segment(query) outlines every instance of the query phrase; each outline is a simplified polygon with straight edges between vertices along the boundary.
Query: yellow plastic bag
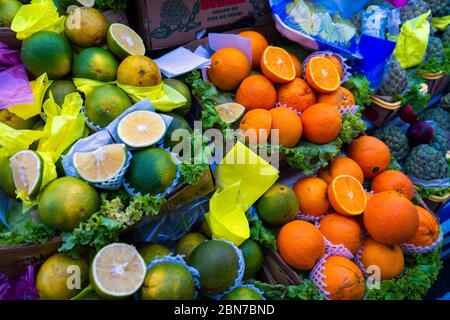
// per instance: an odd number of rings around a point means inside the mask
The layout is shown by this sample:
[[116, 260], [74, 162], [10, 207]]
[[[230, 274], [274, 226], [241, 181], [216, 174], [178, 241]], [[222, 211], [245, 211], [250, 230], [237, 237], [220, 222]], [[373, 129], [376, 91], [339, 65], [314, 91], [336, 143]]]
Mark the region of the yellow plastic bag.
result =
[[41, 138], [46, 134], [42, 131], [24, 130], [18, 130], [11, 127], [5, 124], [0, 122], [0, 158], [9, 157], [22, 150], [27, 150], [32, 143]]
[[115, 82], [103, 82], [95, 80], [88, 79], [82, 78], [74, 78], [72, 79], [77, 90], [85, 94], [86, 95], [90, 94], [96, 87], [102, 86], [106, 84], [115, 84]]
[[49, 80], [46, 73], [45, 73], [35, 80], [30, 82], [30, 84], [33, 94], [34, 99], [34, 103], [30, 104], [21, 104], [10, 107], [8, 110], [16, 115], [21, 118], [26, 120], [41, 113], [42, 106], [43, 100], [45, 93], [53, 81]]
[[21, 40], [23, 40], [40, 31], [52, 31], [58, 33], [62, 33], [64, 30], [65, 16], [59, 16], [57, 9], [52, 0], [32, 0], [30, 4], [21, 6], [13, 20], [11, 26], [12, 30], [17, 33], [16, 37]]
[[83, 136], [85, 126], [84, 117], [80, 112], [83, 104], [83, 100], [79, 93], [73, 93], [66, 96], [62, 107], [59, 107], [54, 101], [52, 93], [45, 103], [43, 107], [47, 120], [44, 128], [45, 136], [41, 139], [37, 151], [48, 153], [55, 163], [64, 151], [72, 144]]
[[164, 112], [169, 112], [186, 104], [187, 102], [186, 98], [180, 93], [176, 90], [165, 84], [162, 81], [160, 84], [155, 86], [149, 87], [140, 87], [125, 85], [118, 83], [117, 82], [117, 86], [126, 92], [134, 102], [138, 102], [144, 99], [148, 98], [152, 103], [156, 110]]
[[426, 20], [432, 11], [428, 11], [428, 12], [413, 19], [407, 21], [402, 25], [400, 33], [397, 38], [397, 44], [393, 54], [399, 62], [401, 66], [405, 69], [419, 65], [423, 60], [427, 48], [430, 29], [430, 23]]
[[210, 200], [210, 211], [206, 216], [207, 221], [214, 237], [224, 239], [231, 241], [238, 246], [250, 236], [250, 230], [247, 218], [245, 213], [253, 204], [278, 178], [278, 170], [273, 167], [267, 162], [242, 144], [238, 142], [229, 152], [218, 166], [214, 173], [215, 174], [217, 190]]
[[445, 30], [450, 23], [450, 14], [449, 16], [439, 17], [433, 17], [432, 20], [432, 24], [434, 28], [438, 31], [445, 31]]

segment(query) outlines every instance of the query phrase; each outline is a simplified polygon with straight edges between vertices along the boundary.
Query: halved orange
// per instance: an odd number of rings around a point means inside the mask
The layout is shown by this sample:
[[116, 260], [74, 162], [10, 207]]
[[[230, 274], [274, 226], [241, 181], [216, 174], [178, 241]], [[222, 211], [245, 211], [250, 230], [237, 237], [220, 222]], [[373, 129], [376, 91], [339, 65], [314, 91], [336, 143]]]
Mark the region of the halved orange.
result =
[[261, 69], [263, 73], [267, 78], [273, 82], [278, 83], [286, 83], [294, 80], [296, 76], [296, 70], [294, 62], [288, 52], [282, 48], [273, 46], [268, 46], [264, 51], [262, 55], [261, 64]]
[[346, 216], [352, 216], [362, 214], [367, 204], [367, 198], [366, 193], [361, 184], [356, 178], [348, 175], [338, 175], [331, 183], [328, 187], [328, 200], [335, 211]]
[[306, 66], [305, 73], [306, 79], [309, 85], [319, 92], [324, 93], [330, 93], [336, 91], [340, 86], [341, 79], [338, 71], [335, 65], [330, 60], [325, 57], [318, 56], [316, 57], [312, 57], [308, 62]]

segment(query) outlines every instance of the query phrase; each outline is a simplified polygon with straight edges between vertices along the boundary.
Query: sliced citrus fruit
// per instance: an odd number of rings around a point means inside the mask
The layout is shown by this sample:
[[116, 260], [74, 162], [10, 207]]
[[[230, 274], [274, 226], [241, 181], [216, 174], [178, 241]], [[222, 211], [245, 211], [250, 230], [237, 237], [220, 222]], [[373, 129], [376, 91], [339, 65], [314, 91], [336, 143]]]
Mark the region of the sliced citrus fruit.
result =
[[218, 105], [215, 108], [218, 113], [219, 116], [225, 123], [229, 124], [233, 123], [240, 119], [245, 112], [245, 107], [238, 103], [226, 103]]
[[15, 187], [18, 192], [23, 194], [27, 199], [34, 197], [38, 192], [41, 185], [42, 180], [43, 166], [43, 162], [40, 156], [36, 152], [29, 150], [25, 150], [17, 153], [10, 158], [10, 164], [13, 176], [14, 183]]
[[273, 82], [278, 83], [286, 83], [291, 81], [295, 79], [296, 74], [296, 70], [294, 62], [288, 52], [282, 48], [272, 46], [268, 46], [264, 51], [262, 56], [261, 63], [261, 69], [263, 73], [267, 78]]
[[329, 93], [337, 90], [340, 86], [341, 80], [337, 69], [333, 62], [325, 57], [318, 56], [316, 57], [312, 57], [308, 62], [306, 66], [305, 73], [306, 79], [310, 86], [312, 86], [316, 91], [324, 93]]
[[134, 30], [127, 26], [123, 24], [118, 23], [114, 23], [110, 25], [107, 34], [107, 45], [109, 50], [120, 59], [123, 59], [128, 56], [133, 55], [145, 55], [145, 47], [142, 39]]
[[120, 139], [128, 146], [138, 148], [151, 146], [164, 137], [166, 130], [166, 126], [162, 117], [157, 113], [150, 111], [136, 111], [127, 115], [122, 119], [120, 121], [117, 128], [117, 133]]
[[146, 273], [146, 266], [143, 259], [134, 246], [123, 243], [113, 243], [102, 248], [95, 256], [90, 268], [90, 282], [96, 293], [102, 297], [107, 298], [125, 298], [135, 293], [142, 285], [144, 281]]
[[79, 176], [85, 180], [92, 183], [101, 183], [110, 180], [118, 175], [125, 165], [127, 158], [127, 152], [124, 144], [111, 144], [99, 148], [90, 152], [75, 152], [73, 159], [73, 164]]
[[337, 212], [344, 215], [358, 215], [364, 212], [367, 202], [366, 193], [361, 184], [356, 178], [348, 175], [338, 175], [331, 183], [328, 187], [328, 198], [332, 207]]

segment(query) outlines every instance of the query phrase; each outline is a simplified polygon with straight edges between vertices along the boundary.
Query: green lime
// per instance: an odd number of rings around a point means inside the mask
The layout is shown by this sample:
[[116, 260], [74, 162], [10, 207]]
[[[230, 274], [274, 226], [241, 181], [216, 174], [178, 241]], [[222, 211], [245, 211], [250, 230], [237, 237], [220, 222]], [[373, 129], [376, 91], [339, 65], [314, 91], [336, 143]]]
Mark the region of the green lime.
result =
[[[181, 142], [186, 143], [183, 138], [185, 135], [181, 136], [173, 135], [176, 129], [183, 129], [187, 130], [186, 134], [191, 134], [192, 130], [188, 122], [181, 116], [176, 114], [171, 113], [167, 114], [172, 117], [174, 117], [173, 118], [165, 134], [164, 143], [164, 147], [172, 149], [175, 146]], [[190, 143], [190, 138], [188, 142]]]
[[221, 300], [263, 300], [263, 299], [259, 293], [254, 290], [250, 288], [244, 287], [238, 287], [230, 292], [224, 296]]
[[292, 189], [285, 185], [280, 183], [276, 183], [268, 190], [264, 194], [258, 201], [256, 204], [256, 209], [259, 215], [264, 222], [271, 226], [281, 226], [295, 219], [298, 212], [299, 205], [296, 195]]
[[152, 261], [156, 259], [161, 258], [169, 254], [170, 254], [170, 250], [167, 248], [161, 245], [157, 244], [148, 244], [150, 245], [146, 245], [138, 250], [147, 265]]
[[135, 191], [144, 194], [152, 194], [154, 195], [162, 193], [171, 185], [176, 178], [178, 167], [173, 161], [171, 154], [165, 150], [158, 148], [149, 148], [136, 152], [133, 156], [130, 166], [127, 171], [126, 176], [126, 180]]
[[198, 270], [200, 274], [200, 280], [201, 286], [200, 291], [204, 294], [210, 295], [222, 293], [232, 286], [238, 275], [238, 271], [239, 263], [238, 256], [233, 247], [229, 244], [220, 240], [209, 240], [199, 245], [191, 254], [188, 260], [189, 265]]
[[68, 300], [74, 297], [81, 292], [81, 289], [87, 285], [89, 277], [89, 269], [87, 261], [84, 258], [74, 259], [62, 253], [56, 253], [46, 260], [42, 265], [37, 275], [36, 282], [36, 286], [41, 300]]
[[15, 0], [0, 0], [0, 27], [10, 27], [13, 20], [18, 11], [22, 5], [21, 1]]
[[93, 47], [82, 50], [74, 59], [72, 71], [74, 78], [83, 78], [105, 82], [110, 82], [115, 80], [118, 66], [118, 63], [116, 59], [107, 49]]
[[131, 55], [145, 55], [145, 47], [142, 39], [134, 30], [127, 26], [119, 23], [114, 23], [110, 25], [107, 34], [107, 41], [108, 49], [116, 55], [119, 59], [123, 59]]
[[109, 23], [100, 11], [94, 8], [88, 7], [77, 7], [68, 14], [65, 23], [65, 34], [72, 45], [83, 48], [97, 47], [105, 43], [107, 30], [108, 30]]
[[248, 279], [253, 278], [259, 272], [262, 267], [264, 256], [263, 258], [263, 253], [261, 248], [254, 240], [248, 239], [242, 243], [239, 247], [243, 255], [245, 263], [244, 279]]
[[36, 33], [24, 41], [21, 50], [21, 55], [22, 61], [26, 68], [36, 77], [38, 77], [44, 73], [47, 73], [49, 79], [53, 79], [62, 78], [69, 74], [71, 70], [73, 58], [72, 50], [69, 43], [65, 37], [57, 33], [45, 31], [41, 31]]
[[142, 285], [146, 275], [146, 266], [143, 259], [134, 246], [123, 243], [113, 243], [102, 248], [95, 256], [91, 264], [89, 277], [91, 286], [99, 296], [108, 299], [122, 299], [130, 296], [137, 292]]
[[12, 198], [16, 198], [15, 190], [16, 190], [14, 182], [12, 170], [10, 164], [9, 158], [5, 158], [4, 157], [0, 158], [0, 189], [4, 191], [6, 195]]
[[55, 102], [60, 106], [62, 106], [64, 102], [66, 95], [77, 92], [76, 88], [72, 80], [54, 80], [50, 86], [49, 87], [44, 97], [44, 101], [48, 99], [49, 95], [49, 92], [52, 92], [53, 97]]
[[113, 85], [109, 84], [97, 87], [87, 95], [85, 103], [86, 114], [89, 120], [101, 127], [105, 127], [116, 118], [123, 113], [126, 109], [132, 105], [132, 102], [126, 93], [121, 89]]
[[26, 129], [31, 129], [38, 121], [39, 123], [39, 116], [32, 117], [26, 120], [23, 119], [11, 112], [7, 109], [2, 109], [4, 110], [0, 110], [0, 122], [1, 122], [15, 129], [19, 130]]
[[100, 199], [96, 190], [91, 186], [79, 178], [71, 177], [62, 177], [51, 182], [40, 195], [38, 206], [40, 220], [49, 227], [57, 230], [70, 231], [79, 225], [80, 222], [84, 221], [100, 209]]
[[187, 102], [186, 104], [180, 107], [173, 110], [173, 112], [182, 116], [186, 116], [190, 110], [192, 105], [192, 97], [191, 92], [188, 86], [182, 81], [175, 78], [170, 78], [162, 80], [164, 83], [169, 86], [176, 90], [180, 93], [186, 98]]
[[140, 290], [140, 295], [143, 300], [191, 300], [195, 299], [195, 293], [196, 291], [194, 279], [190, 272], [183, 266], [179, 264], [168, 262], [158, 264], [148, 270], [142, 287]]
[[200, 233], [192, 232], [193, 233], [188, 233], [181, 238], [178, 242], [176, 248], [176, 253], [179, 254], [184, 255], [186, 260], [187, 260], [194, 249], [204, 242], [208, 240], [206, 237]]

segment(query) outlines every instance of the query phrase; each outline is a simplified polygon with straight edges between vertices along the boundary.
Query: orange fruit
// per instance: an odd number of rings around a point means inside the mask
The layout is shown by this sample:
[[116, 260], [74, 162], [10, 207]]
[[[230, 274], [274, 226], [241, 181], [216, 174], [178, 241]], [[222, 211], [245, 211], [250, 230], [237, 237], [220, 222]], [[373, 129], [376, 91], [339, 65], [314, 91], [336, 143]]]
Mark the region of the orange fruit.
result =
[[267, 78], [273, 82], [278, 83], [286, 83], [291, 81], [295, 79], [296, 74], [295, 65], [290, 55], [287, 51], [280, 47], [268, 46], [264, 51], [261, 60], [261, 69], [263, 73]]
[[419, 216], [419, 227], [414, 236], [406, 241], [407, 244], [411, 244], [420, 247], [426, 247], [431, 245], [437, 241], [440, 235], [440, 231], [439, 224], [434, 215], [422, 207], [419, 206], [415, 206]]
[[320, 220], [320, 225], [319, 229], [326, 238], [333, 244], [337, 245], [342, 244], [353, 254], [355, 254], [361, 246], [362, 242], [362, 231], [360, 226], [357, 221], [352, 218], [343, 216], [338, 214], [333, 213], [327, 215]]
[[329, 202], [327, 198], [327, 185], [322, 179], [315, 177], [307, 177], [299, 180], [295, 183], [292, 190], [296, 193], [299, 204], [299, 209], [302, 214], [313, 216], [321, 216], [325, 214], [328, 210], [329, 206]]
[[305, 76], [307, 81], [311, 86], [315, 90], [322, 93], [330, 93], [337, 90], [340, 86], [341, 78], [338, 71], [335, 66], [334, 63], [325, 57], [316, 56], [311, 58], [308, 62], [305, 69]]
[[318, 173], [318, 177], [324, 180], [328, 184], [330, 184], [334, 178], [340, 175], [348, 175], [352, 176], [358, 180], [362, 185], [364, 182], [364, 176], [362, 171], [358, 164], [354, 161], [348, 157], [340, 156], [331, 162], [327, 167], [320, 169]]
[[322, 281], [324, 282], [325, 286], [324, 290], [328, 291], [327, 299], [332, 300], [360, 300], [364, 297], [365, 289], [365, 282], [363, 273], [355, 263], [346, 258], [338, 256], [330, 256], [324, 261], [322, 265], [324, 269], [320, 272], [324, 277]]
[[211, 57], [211, 66], [208, 70], [208, 76], [212, 83], [220, 89], [227, 91], [235, 90], [239, 85], [250, 73], [251, 69], [250, 64], [246, 56], [242, 52], [235, 48], [224, 48], [216, 51]]
[[311, 106], [302, 113], [301, 118], [303, 126], [303, 134], [306, 139], [317, 144], [325, 144], [331, 142], [339, 135], [342, 125], [342, 119], [338, 110], [332, 105], [323, 103], [319, 103]]
[[349, 157], [358, 163], [362, 170], [365, 178], [370, 179], [376, 175], [386, 170], [390, 163], [391, 159], [390, 152], [386, 144], [377, 138], [370, 136], [361, 136], [350, 143], [347, 149], [347, 153]]
[[336, 68], [341, 79], [342, 79], [343, 75], [343, 67], [340, 61], [336, 56], [332, 55], [333, 56], [326, 56], [326, 58], [332, 62]]
[[296, 75], [297, 78], [301, 78], [302, 76], [303, 69], [302, 65], [300, 61], [294, 54], [290, 53], [289, 53], [294, 63]]
[[292, 267], [298, 270], [311, 270], [317, 262], [322, 258], [325, 252], [325, 246], [322, 233], [314, 225], [308, 222], [300, 220], [294, 220], [284, 225], [281, 229], [278, 236], [277, 241], [279, 252], [285, 262]]
[[387, 245], [376, 241], [369, 237], [363, 241], [363, 248], [361, 251], [361, 256], [359, 260], [366, 270], [371, 266], [379, 267], [381, 280], [386, 280], [394, 278], [400, 275], [404, 268], [404, 255], [399, 245]]
[[370, 236], [375, 240], [384, 244], [394, 245], [403, 243], [413, 237], [417, 231], [419, 226], [419, 215], [413, 203], [405, 197], [394, 191], [386, 191], [375, 194], [369, 201], [364, 211], [364, 225]]
[[339, 175], [328, 186], [328, 198], [333, 209], [344, 215], [357, 215], [362, 214], [367, 204], [366, 193], [361, 184], [357, 179], [349, 175]]
[[273, 108], [276, 102], [277, 96], [276, 90], [273, 84], [265, 77], [261, 75], [251, 75], [243, 80], [240, 85], [237, 91], [236, 96], [236, 101], [245, 107], [246, 107], [246, 110], [259, 109], [269, 109]]
[[372, 181], [371, 188], [375, 193], [386, 191], [396, 191], [410, 200], [413, 198], [415, 191], [414, 186], [410, 179], [406, 175], [399, 171], [395, 170], [387, 170], [377, 175]]
[[277, 101], [301, 112], [305, 111], [308, 108], [316, 103], [316, 96], [314, 92], [305, 80], [299, 78], [295, 78], [294, 80], [286, 84], [280, 85], [277, 92]]
[[243, 132], [245, 136], [251, 144], [264, 143], [267, 141], [270, 131], [272, 124], [272, 118], [270, 112], [264, 109], [253, 109], [245, 114], [240, 124], [240, 128]]
[[261, 57], [264, 51], [268, 46], [268, 43], [265, 37], [261, 34], [255, 31], [244, 31], [238, 34], [243, 37], [248, 38], [251, 40], [252, 57], [252, 67], [253, 69], [257, 69], [260, 67]]
[[[285, 107], [279, 107], [271, 109], [270, 112], [272, 119], [272, 129], [278, 130], [279, 142], [282, 146], [287, 147], [292, 147], [296, 145], [300, 139], [302, 134], [302, 123], [300, 118], [295, 111], [292, 110]], [[274, 130], [271, 133], [271, 141], [273, 138]]]
[[343, 107], [355, 106], [355, 99], [352, 93], [347, 89], [343, 87], [340, 87], [340, 88], [333, 92], [329, 93], [319, 93], [317, 96], [317, 101], [320, 103], [327, 103], [332, 105], [338, 108]]

